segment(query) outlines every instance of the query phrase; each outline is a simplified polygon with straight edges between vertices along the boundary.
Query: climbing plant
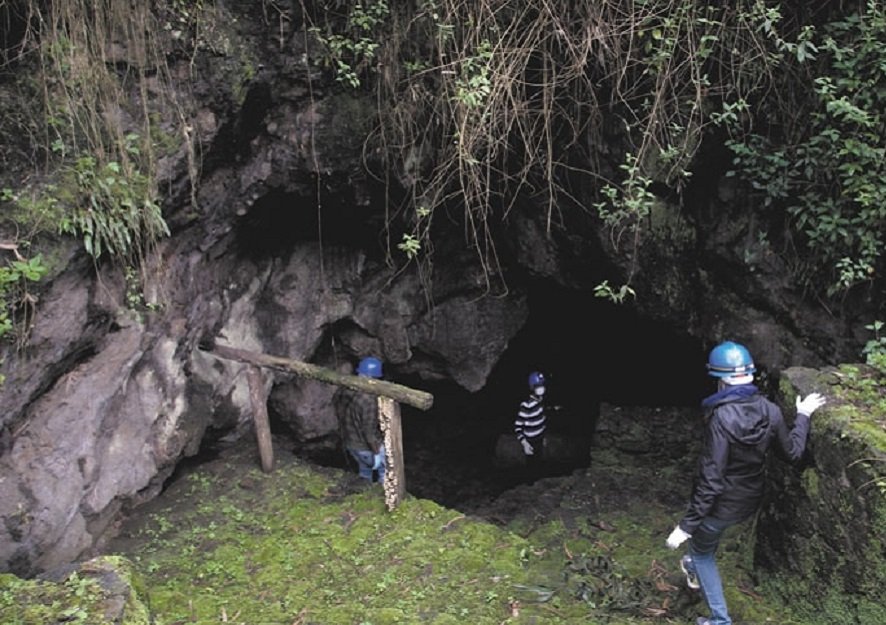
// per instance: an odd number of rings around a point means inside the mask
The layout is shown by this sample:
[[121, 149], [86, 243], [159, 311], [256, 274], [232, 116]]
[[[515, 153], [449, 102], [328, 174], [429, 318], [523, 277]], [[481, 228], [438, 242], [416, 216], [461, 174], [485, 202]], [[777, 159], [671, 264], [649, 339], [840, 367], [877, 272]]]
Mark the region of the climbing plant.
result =
[[[384, 0], [300, 0], [291, 6], [305, 18], [310, 61], [326, 66], [345, 87], [373, 94], [378, 104], [377, 128], [367, 139], [366, 153], [382, 157], [368, 163], [380, 180], [395, 175], [408, 197], [389, 207], [388, 225], [397, 227], [399, 239], [390, 249], [429, 267], [439, 215], [460, 209], [466, 238], [487, 268], [488, 289], [498, 280], [497, 226], [524, 195], [543, 206], [549, 230], [569, 210], [586, 210], [611, 232], [611, 247], [630, 261], [619, 285], [599, 289], [599, 293], [629, 293], [651, 208], [662, 191], [679, 195], [692, 176], [696, 152], [713, 125], [729, 132], [737, 177], [747, 181], [757, 204], [791, 220], [787, 238], [800, 257], [807, 248], [813, 252], [808, 261], [793, 266], [812, 285], [823, 271], [831, 276], [832, 293], [873, 277], [882, 258], [883, 204], [882, 77], [883, 4], [871, 0], [856, 13], [841, 4], [837, 18], [796, 7], [786, 20], [777, 1], [745, 0], [728, 3], [687, 0], [630, 0], [515, 2], [508, 0], [418, 0], [394, 3]], [[199, 41], [203, 3], [166, 0], [135, 8], [123, 1], [46, 3], [25, 0], [19, 3], [0, 2], [0, 10], [23, 6], [28, 28], [15, 48], [17, 54], [37, 52], [45, 99], [46, 155], [63, 163], [76, 182], [76, 193], [66, 197], [64, 231], [81, 237], [92, 252], [137, 257], [166, 231], [156, 189], [153, 148], [156, 132], [148, 97], [147, 76], [167, 77], [163, 44]], [[283, 4], [262, 0], [261, 9], [284, 15]], [[133, 92], [142, 111], [130, 107]]]
[[390, 11], [386, 0], [371, 0], [367, 2], [357, 2], [350, 9], [346, 16], [342, 33], [312, 25], [310, 31], [328, 51], [328, 56], [324, 57], [332, 66], [337, 80], [355, 88], [360, 86], [360, 74], [365, 66], [371, 63], [381, 43], [373, 35], [377, 28], [389, 15]]
[[88, 253], [96, 259], [106, 253], [124, 259], [130, 259], [144, 246], [169, 232], [156, 199], [150, 189], [150, 180], [138, 170], [117, 161], [109, 161], [100, 165], [93, 156], [80, 156], [67, 170], [72, 179], [72, 185], [78, 200], [77, 205], [60, 223], [59, 228], [61, 232], [80, 236]]
[[[157, 200], [153, 139], [155, 132], [151, 100], [159, 96], [148, 94], [148, 79], [155, 75], [168, 80], [162, 41], [156, 33], [162, 32], [160, 18], [166, 18], [170, 29], [182, 27], [180, 23], [203, 5], [174, 0], [157, 7], [153, 13], [150, 6], [134, 7], [119, 1], [98, 3], [75, 0], [34, 9], [39, 19], [35, 28], [42, 80], [46, 88], [45, 108], [49, 130], [48, 141], [63, 176], [59, 201], [64, 205], [60, 231], [81, 237], [88, 253], [97, 258], [107, 254], [125, 263], [137, 262], [156, 239], [169, 234]], [[128, 102], [134, 92], [142, 99], [134, 106]], [[183, 14], [178, 21], [169, 16]]]
[[40, 254], [30, 258], [25, 258], [17, 254], [17, 259], [0, 268], [0, 340], [14, 332], [16, 311], [22, 311], [22, 315], [26, 320], [32, 317], [35, 298], [29, 293], [29, 283], [39, 281], [45, 274], [47, 269]]
[[89, 253], [97, 258], [106, 254], [126, 263], [136, 262], [157, 239], [169, 234], [159, 206], [156, 176], [155, 149], [158, 144], [167, 150], [170, 140], [193, 151], [189, 132], [167, 63], [167, 53], [192, 53], [200, 39], [199, 22], [205, 4], [201, 1], [168, 0], [134, 5], [123, 0], [96, 3], [85, 0], [45, 3], [34, 0], [11, 2], [0, 0], [0, 18], [17, 24], [18, 37], [8, 39], [0, 52], [4, 65], [18, 64], [22, 73], [32, 70], [25, 83], [36, 83], [43, 98], [30, 104], [43, 132], [28, 136], [37, 156], [31, 166], [42, 174], [31, 194], [16, 190], [21, 198], [35, 193], [53, 197], [59, 208], [60, 231], [81, 237]]

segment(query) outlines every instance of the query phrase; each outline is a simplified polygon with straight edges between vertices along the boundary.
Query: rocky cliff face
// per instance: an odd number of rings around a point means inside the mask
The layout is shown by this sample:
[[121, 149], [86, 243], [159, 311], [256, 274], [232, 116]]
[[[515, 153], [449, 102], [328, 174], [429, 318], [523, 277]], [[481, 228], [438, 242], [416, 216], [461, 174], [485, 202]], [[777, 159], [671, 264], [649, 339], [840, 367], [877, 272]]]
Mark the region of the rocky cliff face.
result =
[[[248, 430], [250, 415], [246, 382], [240, 365], [213, 358], [198, 348], [201, 338], [347, 370], [361, 355], [376, 354], [398, 375], [427, 380], [449, 380], [471, 392], [483, 388], [494, 366], [528, 318], [534, 283], [544, 282], [574, 291], [589, 290], [630, 262], [587, 213], [571, 213], [549, 230], [544, 215], [529, 197], [501, 220], [501, 273], [491, 276], [456, 228], [435, 250], [433, 269], [404, 262], [384, 239], [388, 207], [382, 187], [365, 173], [362, 148], [374, 101], [347, 92], [306, 61], [306, 40], [288, 23], [283, 31], [285, 55], [249, 2], [218, 5], [212, 31], [220, 42], [174, 68], [203, 167], [195, 174], [185, 145], [159, 162], [166, 180], [163, 206], [173, 234], [157, 246], [145, 264], [145, 306], [127, 306], [127, 279], [118, 267], [92, 264], [77, 248], [57, 253], [64, 269], [45, 282], [26, 348], [2, 347], [0, 491], [0, 569], [28, 575], [80, 557], [111, 529], [120, 512], [154, 496], [180, 460], [196, 453], [206, 433], [235, 437]], [[640, 315], [704, 342], [742, 336], [762, 367], [777, 370], [791, 363], [816, 365], [854, 357], [860, 341], [854, 316], [833, 316], [793, 291], [777, 258], [746, 259], [753, 251], [747, 222], [728, 212], [706, 221], [687, 215], [685, 207], [663, 201], [650, 226], [654, 235], [640, 251], [634, 286], [640, 295], [630, 306]], [[335, 436], [329, 386], [276, 374], [266, 377], [269, 403], [303, 441]], [[707, 208], [725, 200], [716, 193], [700, 201]]]
[[782, 404], [789, 405], [792, 397], [814, 391], [826, 392], [829, 399], [828, 409], [814, 415], [807, 456], [803, 465], [796, 469], [773, 463], [771, 497], [763, 506], [758, 521], [755, 561], [765, 573], [766, 585], [778, 591], [789, 602], [804, 607], [811, 621], [827, 613], [829, 622], [846, 625], [886, 622], [886, 480], [883, 475], [886, 464], [886, 391], [882, 374], [865, 367], [845, 366], [824, 370], [791, 367], [783, 375]]

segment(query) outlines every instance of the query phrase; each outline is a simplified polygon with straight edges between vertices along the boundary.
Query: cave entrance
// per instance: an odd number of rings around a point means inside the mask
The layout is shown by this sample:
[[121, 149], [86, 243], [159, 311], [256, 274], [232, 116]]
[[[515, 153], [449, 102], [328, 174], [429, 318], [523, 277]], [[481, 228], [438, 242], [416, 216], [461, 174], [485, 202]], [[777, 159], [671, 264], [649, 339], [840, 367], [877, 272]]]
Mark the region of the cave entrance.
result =
[[[450, 382], [425, 383], [414, 379], [404, 383], [434, 393], [434, 407], [424, 414], [404, 406], [403, 433], [408, 492], [466, 512], [484, 505], [508, 489], [546, 477], [569, 474], [592, 463], [591, 444], [601, 404], [659, 407], [696, 407], [701, 398], [712, 391], [704, 369], [705, 351], [701, 342], [674, 328], [639, 316], [629, 305], [616, 305], [588, 293], [545, 284], [530, 289], [528, 321], [501, 357], [483, 389], [473, 394]], [[539, 370], [546, 374], [549, 444], [545, 465], [536, 471], [527, 468], [514, 438], [513, 425], [519, 403], [528, 393], [528, 374]]]
[[[529, 290], [529, 314], [525, 325], [512, 340], [479, 392], [469, 392], [451, 381], [432, 381], [397, 376], [396, 367], [389, 368], [389, 380], [434, 394], [434, 405], [428, 412], [401, 405], [407, 492], [467, 513], [486, 507], [502, 493], [545, 477], [565, 476], [593, 464], [596, 427], [601, 405], [659, 408], [672, 407], [697, 410], [699, 400], [713, 389], [704, 369], [705, 351], [701, 342], [674, 328], [639, 315], [628, 305], [617, 305], [585, 292], [542, 284]], [[527, 467], [512, 430], [519, 402], [528, 395], [528, 374], [533, 371], [543, 371], [547, 379], [548, 441], [544, 466], [537, 468]], [[294, 453], [320, 465], [355, 470], [333, 440], [299, 444]], [[217, 441], [208, 435], [197, 456], [182, 466], [183, 471], [218, 454]], [[281, 440], [298, 440], [282, 418], [269, 410], [272, 433]]]

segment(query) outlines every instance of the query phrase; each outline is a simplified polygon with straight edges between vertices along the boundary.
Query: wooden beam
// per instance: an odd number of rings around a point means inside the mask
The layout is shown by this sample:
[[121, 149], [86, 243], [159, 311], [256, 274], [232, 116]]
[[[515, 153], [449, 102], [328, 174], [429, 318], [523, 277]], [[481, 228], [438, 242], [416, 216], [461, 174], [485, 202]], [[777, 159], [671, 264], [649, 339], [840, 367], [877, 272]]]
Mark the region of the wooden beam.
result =
[[221, 358], [284, 371], [308, 378], [380, 396], [386, 397], [422, 410], [427, 410], [433, 405], [433, 395], [429, 393], [387, 381], [361, 376], [342, 374], [330, 369], [301, 361], [219, 345], [214, 345], [204, 351]]
[[202, 350], [221, 358], [247, 364], [247, 378], [263, 471], [269, 474], [273, 469], [273, 452], [260, 367], [268, 367], [377, 396], [380, 425], [384, 435], [387, 468], [384, 481], [385, 501], [389, 510], [396, 508], [406, 496], [405, 466], [403, 459], [402, 429], [399, 401], [426, 411], [432, 406], [434, 396], [428, 393], [393, 383], [363, 376], [341, 374], [336, 371], [301, 361], [219, 345], [206, 345]]

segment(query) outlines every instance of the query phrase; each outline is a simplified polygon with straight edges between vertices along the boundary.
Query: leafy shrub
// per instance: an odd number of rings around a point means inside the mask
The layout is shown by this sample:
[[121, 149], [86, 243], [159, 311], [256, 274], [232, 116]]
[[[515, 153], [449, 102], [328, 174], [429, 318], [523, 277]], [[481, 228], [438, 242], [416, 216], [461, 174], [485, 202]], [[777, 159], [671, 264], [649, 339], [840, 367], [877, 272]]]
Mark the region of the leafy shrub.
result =
[[38, 254], [29, 260], [14, 260], [5, 267], [0, 267], [0, 340], [14, 331], [14, 309], [24, 305], [29, 305], [33, 299], [28, 292], [27, 283], [39, 281], [45, 274], [47, 269], [43, 262], [42, 256]]
[[[862, 282], [873, 280], [883, 254], [886, 229], [886, 120], [882, 112], [886, 105], [886, 12], [880, 3], [870, 2], [864, 11], [826, 24], [813, 36], [812, 26], [804, 28], [804, 53], [793, 50], [801, 79], [795, 84], [786, 84], [756, 112], [769, 131], [752, 133], [728, 143], [734, 155], [735, 172], [748, 181], [765, 207], [784, 206], [799, 239], [804, 242], [814, 268], [804, 278], [813, 286], [824, 274], [828, 294], [833, 295]], [[800, 96], [785, 97], [785, 92], [799, 90]]]
[[867, 364], [877, 369], [886, 376], [886, 334], [881, 335], [880, 331], [884, 328], [884, 322], [878, 320], [864, 327], [870, 330], [874, 333], [874, 337], [866, 342], [862, 352], [865, 357]]

